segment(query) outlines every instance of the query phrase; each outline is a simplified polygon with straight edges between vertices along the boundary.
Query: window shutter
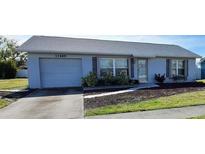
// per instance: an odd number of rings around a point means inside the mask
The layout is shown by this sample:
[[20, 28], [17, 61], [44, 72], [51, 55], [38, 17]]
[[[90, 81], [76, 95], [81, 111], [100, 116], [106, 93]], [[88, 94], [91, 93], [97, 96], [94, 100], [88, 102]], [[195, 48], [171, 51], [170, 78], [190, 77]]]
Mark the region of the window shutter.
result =
[[92, 63], [93, 69], [93, 73], [96, 73], [97, 75], [97, 57], [92, 57]]
[[131, 78], [134, 78], [134, 58], [131, 58]]
[[171, 77], [170, 72], [170, 64], [171, 60], [169, 59], [167, 59], [166, 62], [166, 77]]
[[189, 73], [188, 68], [189, 70], [188, 65], [188, 60], [189, 59], [185, 60], [185, 79], [187, 80]]

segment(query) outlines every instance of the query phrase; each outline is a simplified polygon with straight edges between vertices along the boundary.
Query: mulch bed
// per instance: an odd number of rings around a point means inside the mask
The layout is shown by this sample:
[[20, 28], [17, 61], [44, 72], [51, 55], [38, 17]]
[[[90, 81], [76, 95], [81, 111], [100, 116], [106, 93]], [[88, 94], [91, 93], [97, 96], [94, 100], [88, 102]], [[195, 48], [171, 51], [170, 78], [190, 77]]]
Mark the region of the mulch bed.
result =
[[176, 94], [190, 92], [196, 91], [205, 90], [205, 84], [203, 83], [192, 82], [188, 83], [172, 83], [160, 84], [159, 83], [160, 87], [145, 89], [144, 89], [129, 93], [126, 93], [114, 95], [99, 97], [94, 98], [84, 99], [85, 105], [84, 104], [85, 109], [88, 109], [100, 107], [110, 105], [114, 105], [118, 104], [123, 103], [137, 102], [159, 97], [166, 96], [174, 95]]

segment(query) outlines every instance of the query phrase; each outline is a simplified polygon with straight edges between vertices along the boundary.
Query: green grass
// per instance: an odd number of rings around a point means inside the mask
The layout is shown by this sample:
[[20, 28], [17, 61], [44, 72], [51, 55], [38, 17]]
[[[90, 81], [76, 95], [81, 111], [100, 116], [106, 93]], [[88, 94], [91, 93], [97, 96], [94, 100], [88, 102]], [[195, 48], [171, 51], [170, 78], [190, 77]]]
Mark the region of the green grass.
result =
[[189, 118], [190, 119], [205, 119], [205, 115], [200, 115], [202, 116], [198, 116]]
[[102, 107], [97, 108], [93, 109], [90, 109], [86, 111], [86, 116], [90, 116], [101, 115], [119, 113], [130, 112], [143, 111], [160, 109], [164, 109], [180, 107], [191, 106], [197, 105], [201, 105], [205, 104], [205, 91], [198, 91], [196, 92], [192, 92], [174, 95], [173, 96], [163, 97], [158, 98], [145, 101], [142, 101], [137, 103], [135, 102], [123, 104], [113, 105]]
[[203, 80], [197, 80], [197, 82], [200, 82], [205, 83], [205, 79], [201, 79]]
[[18, 79], [4, 79], [0, 80], [0, 90], [4, 90], [19, 89], [24, 89], [28, 87], [28, 79], [20, 78]]
[[8, 105], [10, 103], [8, 101], [1, 99], [0, 100], [0, 109]]

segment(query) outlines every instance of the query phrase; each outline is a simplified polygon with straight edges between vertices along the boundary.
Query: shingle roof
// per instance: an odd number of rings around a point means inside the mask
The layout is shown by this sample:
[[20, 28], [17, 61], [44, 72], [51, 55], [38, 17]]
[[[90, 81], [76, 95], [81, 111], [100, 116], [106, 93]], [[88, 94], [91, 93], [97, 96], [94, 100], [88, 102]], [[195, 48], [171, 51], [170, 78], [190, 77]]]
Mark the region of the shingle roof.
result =
[[39, 36], [33, 36], [27, 41], [18, 48], [19, 51], [29, 52], [36, 53], [60, 53], [83, 54], [90, 54], [117, 55], [132, 55], [136, 57], [179, 57], [196, 58], [200, 58], [200, 56], [188, 50], [176, 45], [145, 43], [134, 42], [116, 41], [101, 40], [93, 39], [71, 38], [61, 37]]

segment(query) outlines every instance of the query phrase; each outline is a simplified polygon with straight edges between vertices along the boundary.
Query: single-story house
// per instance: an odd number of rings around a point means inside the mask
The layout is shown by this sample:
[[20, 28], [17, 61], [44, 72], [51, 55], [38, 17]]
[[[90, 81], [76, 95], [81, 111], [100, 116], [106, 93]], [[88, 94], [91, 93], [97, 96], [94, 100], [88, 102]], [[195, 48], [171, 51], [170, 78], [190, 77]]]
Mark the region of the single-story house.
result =
[[28, 52], [28, 68], [29, 84], [30, 88], [42, 88], [65, 87], [77, 87], [81, 86], [81, 78], [88, 75], [89, 72], [95, 72], [99, 78], [106, 73], [110, 73], [114, 76], [116, 76], [122, 72], [126, 73], [132, 79], [136, 79], [143, 83], [155, 83], [155, 73], [166, 74], [166, 82], [173, 82], [172, 76], [178, 76], [183, 77], [183, 82], [195, 81], [196, 77], [196, 72], [197, 68], [196, 63], [196, 58], [200, 58], [200, 56], [192, 52], [177, 45], [158, 44], [133, 42], [88, 39], [76, 38], [42, 36], [33, 36], [18, 48], [19, 51]]

